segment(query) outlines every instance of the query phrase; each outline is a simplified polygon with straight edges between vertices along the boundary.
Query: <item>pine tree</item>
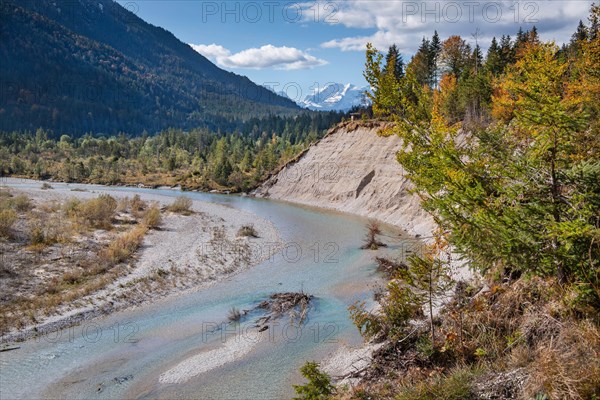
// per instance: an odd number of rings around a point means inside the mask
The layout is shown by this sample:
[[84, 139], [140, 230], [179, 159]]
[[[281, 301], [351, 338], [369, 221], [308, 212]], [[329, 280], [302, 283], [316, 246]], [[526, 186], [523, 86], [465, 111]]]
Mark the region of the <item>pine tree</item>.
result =
[[527, 32], [527, 41], [528, 43], [539, 44], [539, 36], [538, 31], [536, 26], [534, 25], [531, 30]]
[[590, 24], [589, 33], [588, 31], [590, 41], [594, 41], [596, 39], [600, 36], [600, 5], [592, 5], [591, 10], [591, 14], [589, 18]]
[[[510, 124], [510, 132], [521, 156], [518, 161], [528, 168], [520, 172], [528, 178], [518, 179], [513, 184], [519, 193], [532, 197], [536, 201], [514, 209], [526, 215], [532, 226], [537, 226], [541, 233], [529, 232], [542, 246], [535, 265], [529, 266], [554, 273], [561, 284], [568, 282], [580, 271], [582, 259], [571, 253], [574, 236], [581, 235], [576, 241], [586, 242], [590, 227], [587, 211], [572, 205], [583, 198], [572, 196], [579, 191], [575, 182], [569, 182], [568, 171], [576, 168], [588, 149], [582, 149], [573, 142], [574, 136], [583, 141], [590, 133], [588, 116], [581, 110], [582, 98], [565, 96], [564, 86], [568, 64], [563, 64], [556, 58], [557, 48], [553, 45], [530, 43], [524, 49], [518, 62], [509, 68], [508, 72], [499, 85], [494, 101], [494, 113]], [[519, 177], [519, 171], [513, 171], [512, 176]], [[577, 226], [581, 230], [577, 233], [571, 230]], [[577, 257], [580, 261], [574, 262]]]
[[519, 29], [517, 33], [515, 43], [515, 47], [518, 47], [522, 45], [527, 41], [527, 37], [526, 32], [521, 28], [523, 27], [519, 27]]
[[582, 44], [588, 41], [589, 34], [588, 29], [583, 23], [580, 19], [576, 32], [572, 35], [571, 40], [567, 48], [567, 53], [568, 51], [570, 57], [577, 57], [581, 50]]

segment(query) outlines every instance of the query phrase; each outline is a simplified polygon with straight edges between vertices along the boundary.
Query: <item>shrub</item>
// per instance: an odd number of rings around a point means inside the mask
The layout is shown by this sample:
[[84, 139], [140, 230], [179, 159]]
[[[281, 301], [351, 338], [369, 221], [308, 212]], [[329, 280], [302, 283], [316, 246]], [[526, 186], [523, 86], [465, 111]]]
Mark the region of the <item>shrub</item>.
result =
[[87, 222], [91, 227], [105, 229], [110, 229], [112, 226], [112, 220], [115, 214], [117, 207], [117, 201], [112, 196], [104, 194], [95, 199], [89, 200], [81, 204], [78, 211], [79, 216]]
[[162, 223], [162, 218], [160, 209], [155, 203], [147, 210], [144, 216], [143, 220], [143, 224], [150, 228], [155, 229], [159, 227]]
[[100, 255], [103, 260], [112, 264], [117, 264], [126, 260], [134, 254], [142, 243], [144, 236], [147, 231], [146, 226], [139, 226], [121, 235], [111, 242], [100, 254]]
[[129, 210], [130, 206], [130, 199], [127, 197], [123, 197], [125, 198], [120, 198], [117, 202], [117, 211], [123, 213], [127, 212]]
[[191, 199], [187, 197], [181, 196], [183, 197], [178, 197], [168, 208], [169, 211], [181, 214], [187, 215], [191, 214], [191, 208], [193, 203]]
[[13, 210], [9, 209], [5, 209], [0, 211], [0, 236], [8, 237], [10, 234], [12, 228], [17, 219], [17, 215]]
[[15, 197], [11, 200], [11, 201], [14, 208], [17, 212], [25, 212], [30, 210], [33, 206], [33, 205], [30, 199], [25, 195], [19, 195]]
[[309, 400], [324, 400], [329, 398], [334, 394], [335, 388], [331, 383], [330, 377], [319, 369], [319, 365], [314, 362], [306, 362], [300, 369], [301, 374], [309, 381], [304, 385], [294, 385], [294, 389], [299, 396], [294, 399], [299, 400], [304, 399]]
[[55, 214], [34, 213], [28, 221], [29, 229], [29, 240], [31, 245], [51, 245], [55, 243], [64, 242], [68, 240], [70, 235], [70, 228], [60, 216]]
[[142, 212], [147, 209], [148, 205], [145, 201], [141, 200], [140, 196], [136, 193], [130, 202], [131, 212], [134, 217], [138, 218], [140, 217]]
[[373, 313], [366, 310], [365, 306], [365, 302], [357, 302], [349, 307], [350, 317], [354, 324], [365, 339], [370, 339], [379, 334], [382, 330], [382, 325], [379, 317]]
[[376, 314], [366, 310], [364, 302], [360, 302], [349, 307], [350, 317], [363, 336], [368, 339], [372, 338], [381, 334], [387, 338], [396, 338], [402, 336], [406, 331], [409, 321], [422, 315], [422, 311], [419, 305], [415, 300], [415, 296], [409, 287], [401, 284], [397, 281], [393, 281], [388, 284], [388, 294], [380, 301], [381, 305], [381, 311]]
[[258, 238], [258, 234], [256, 230], [252, 224], [248, 224], [250, 225], [243, 225], [238, 231], [237, 236], [243, 237], [247, 237]]
[[53, 187], [51, 185], [46, 182], [45, 182], [41, 185], [41, 189], [43, 190], [46, 190], [53, 189]]
[[68, 285], [72, 285], [77, 284], [82, 282], [83, 276], [82, 272], [79, 270], [75, 270], [73, 271], [69, 271], [63, 274], [62, 278], [62, 282]]
[[63, 206], [63, 210], [67, 216], [74, 217], [76, 217], [79, 211], [80, 207], [82, 203], [79, 199], [78, 199], [74, 197], [70, 198], [65, 202]]
[[43, 230], [40, 226], [36, 225], [30, 228], [29, 236], [29, 240], [32, 245], [37, 245], [44, 244], [46, 240], [45, 234]]

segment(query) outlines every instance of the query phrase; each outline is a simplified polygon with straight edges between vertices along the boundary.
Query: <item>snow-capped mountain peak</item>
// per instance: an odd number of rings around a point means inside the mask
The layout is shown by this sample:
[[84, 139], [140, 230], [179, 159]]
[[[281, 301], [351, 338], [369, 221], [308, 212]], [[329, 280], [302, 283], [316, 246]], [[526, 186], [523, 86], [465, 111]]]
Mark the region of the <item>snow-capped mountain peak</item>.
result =
[[302, 100], [297, 102], [300, 106], [314, 110], [327, 111], [347, 111], [356, 106], [364, 106], [368, 104], [368, 100], [364, 94], [370, 88], [366, 87], [361, 87], [351, 84], [332, 83], [324, 86], [315, 88], [312, 93], [308, 95]]

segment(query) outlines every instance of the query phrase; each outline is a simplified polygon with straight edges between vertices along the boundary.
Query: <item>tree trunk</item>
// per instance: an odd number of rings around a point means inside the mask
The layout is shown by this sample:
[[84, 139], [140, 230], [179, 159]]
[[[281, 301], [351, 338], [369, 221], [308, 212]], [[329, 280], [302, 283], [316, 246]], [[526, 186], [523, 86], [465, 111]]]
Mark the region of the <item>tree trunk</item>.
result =
[[432, 347], [436, 348], [435, 347], [435, 329], [433, 319], [433, 304], [432, 306], [433, 300], [433, 279], [432, 272], [433, 267], [430, 271], [429, 290], [429, 307], [430, 325], [431, 337]]
[[[558, 224], [561, 220], [559, 207], [560, 197], [560, 189], [556, 169], [557, 136], [555, 131], [553, 133], [553, 146], [551, 149], [551, 178], [552, 212], [554, 221]], [[567, 283], [567, 274], [562, 263], [558, 258], [557, 254], [560, 244], [557, 238], [552, 238], [552, 246], [554, 262], [558, 281], [561, 285]]]

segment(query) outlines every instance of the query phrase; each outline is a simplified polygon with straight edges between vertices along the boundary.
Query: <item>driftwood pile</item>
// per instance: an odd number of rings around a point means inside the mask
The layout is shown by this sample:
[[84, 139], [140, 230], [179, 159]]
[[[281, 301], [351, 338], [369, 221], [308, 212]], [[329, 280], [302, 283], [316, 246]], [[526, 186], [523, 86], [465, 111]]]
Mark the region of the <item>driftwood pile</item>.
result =
[[297, 293], [291, 292], [286, 293], [276, 293], [270, 296], [269, 300], [265, 300], [258, 305], [258, 308], [267, 310], [272, 318], [279, 318], [285, 313], [289, 313], [289, 317], [293, 321], [297, 319], [301, 324], [305, 319], [309, 310], [310, 303], [313, 296], [301, 292]]
[[261, 302], [252, 309], [241, 311], [234, 307], [230, 310], [228, 318], [230, 322], [237, 322], [255, 310], [264, 310], [264, 314], [255, 321], [255, 327], [261, 332], [269, 329], [268, 322], [282, 317], [287, 314], [293, 324], [296, 320], [300, 324], [304, 323], [310, 309], [310, 304], [314, 296], [300, 292], [296, 293], [292, 292], [274, 293], [268, 299]]

